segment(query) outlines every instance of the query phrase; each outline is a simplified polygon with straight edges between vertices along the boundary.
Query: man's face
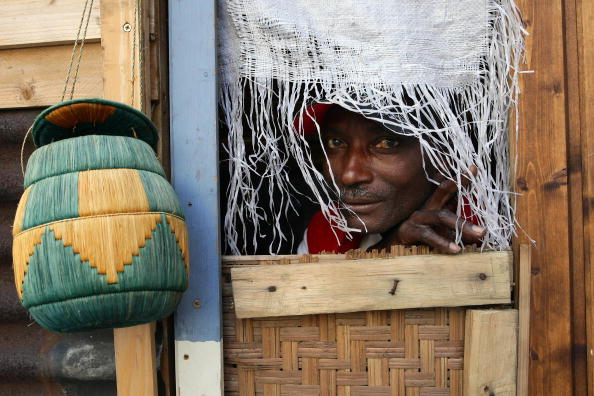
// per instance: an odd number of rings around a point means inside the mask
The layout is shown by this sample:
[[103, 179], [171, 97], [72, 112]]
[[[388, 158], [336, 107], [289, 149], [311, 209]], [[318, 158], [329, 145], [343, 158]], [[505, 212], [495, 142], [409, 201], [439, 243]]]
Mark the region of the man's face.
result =
[[363, 229], [366, 225], [368, 233], [380, 233], [385, 232], [405, 220], [422, 205], [433, 191], [434, 187], [427, 179], [423, 168], [419, 142], [416, 138], [395, 134], [381, 125], [358, 114], [350, 112], [338, 106], [334, 106], [329, 111], [322, 129], [323, 139], [331, 170], [325, 162], [324, 175], [329, 180], [331, 171], [340, 190], [340, 199], [354, 213], [343, 211], [350, 227]]

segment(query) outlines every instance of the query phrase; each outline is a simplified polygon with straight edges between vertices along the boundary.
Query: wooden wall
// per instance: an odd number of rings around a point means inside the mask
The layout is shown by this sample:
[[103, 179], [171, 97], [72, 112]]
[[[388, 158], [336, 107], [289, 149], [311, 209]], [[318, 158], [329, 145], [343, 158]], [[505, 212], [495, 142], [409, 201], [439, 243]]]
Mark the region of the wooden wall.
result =
[[[72, 44], [76, 38], [85, 1], [77, 0], [3, 0], [0, 9], [0, 86], [0, 109], [48, 106], [60, 102], [72, 49]], [[75, 97], [101, 97], [103, 93], [101, 36], [100, 21], [100, 2], [95, 0], [89, 24]]]
[[[594, 393], [592, 357], [592, 282], [590, 268], [594, 255], [590, 247], [594, 239], [594, 224], [588, 216], [594, 206], [594, 131], [593, 116], [594, 94], [594, 29], [594, 2], [590, 0], [553, 0], [546, 2], [527, 0], [519, 0], [519, 4], [530, 35], [527, 39], [526, 69], [535, 71], [521, 78], [519, 160], [515, 178], [516, 189], [520, 194], [517, 209], [519, 221], [525, 232], [536, 241], [532, 257], [531, 292], [530, 373], [529, 395], [590, 395]], [[520, 231], [519, 241], [528, 241], [527, 236]]]

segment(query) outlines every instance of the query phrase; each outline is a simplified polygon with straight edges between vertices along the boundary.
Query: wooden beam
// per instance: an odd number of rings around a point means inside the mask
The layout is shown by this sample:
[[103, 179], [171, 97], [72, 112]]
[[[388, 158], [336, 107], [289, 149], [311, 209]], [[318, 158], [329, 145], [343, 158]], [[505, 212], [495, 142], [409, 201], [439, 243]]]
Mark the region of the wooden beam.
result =
[[[579, 52], [580, 43], [587, 37], [579, 37], [584, 31], [581, 25], [579, 1], [563, 1], [564, 46], [566, 95], [567, 142], [569, 199], [569, 248], [571, 283], [571, 325], [573, 394], [580, 395], [587, 393], [589, 378], [592, 379], [592, 370], [588, 370], [587, 335], [587, 312], [590, 305], [587, 301], [587, 276], [586, 271], [587, 261], [585, 253], [589, 247], [587, 236], [588, 201], [586, 191], [588, 172], [583, 160], [588, 161], [589, 147], [587, 136], [582, 134], [580, 117], [584, 110], [580, 105], [581, 100], [580, 91], [585, 80], [591, 73], [591, 65], [584, 75], [580, 75], [580, 60], [583, 56]], [[592, 21], [586, 21], [586, 30], [591, 25]]]
[[527, 32], [525, 71], [533, 69], [534, 73], [523, 74], [520, 80], [521, 97], [519, 102], [520, 126], [517, 149], [518, 161], [515, 179], [515, 189], [520, 195], [517, 200], [517, 220], [523, 229], [519, 233], [519, 243], [529, 243], [525, 233], [537, 243], [532, 251], [530, 345], [531, 355], [530, 368], [529, 395], [554, 394], [565, 395], [584, 394], [585, 389], [575, 386], [573, 379], [573, 353], [580, 348], [573, 343], [572, 330], [574, 320], [572, 316], [573, 264], [571, 260], [573, 239], [568, 186], [568, 173], [574, 172], [572, 161], [567, 157], [570, 146], [567, 141], [571, 117], [568, 113], [567, 104], [566, 46], [564, 32], [566, 25], [564, 18], [564, 0], [553, 0], [546, 3], [529, 0], [518, 0]]
[[[134, 106], [144, 111], [146, 108], [145, 104], [146, 94], [142, 99], [142, 106], [140, 102], [140, 57], [139, 44], [134, 45], [134, 37], [135, 31], [134, 22], [135, 0], [101, 0], [101, 20], [103, 56], [103, 77], [105, 82], [104, 91], [104, 98], [115, 100]], [[141, 18], [143, 23], [147, 18], [146, 12]], [[134, 103], [132, 103], [132, 87], [134, 87]], [[146, 4], [146, 0], [141, 0], [142, 4]], [[148, 62], [145, 58], [145, 67]], [[142, 72], [145, 78], [147, 73]], [[140, 29], [147, 28], [143, 25]], [[134, 49], [136, 53], [133, 57]], [[134, 75], [132, 72], [134, 66]]]
[[521, 396], [528, 395], [529, 367], [530, 360], [529, 356], [530, 352], [529, 338], [530, 326], [530, 289], [531, 267], [531, 245], [521, 245], [519, 251], [519, 258], [517, 261], [519, 269], [518, 273], [519, 277], [517, 282], [518, 296], [517, 307], [519, 311], [518, 346], [518, 363], [517, 386], [517, 394]]
[[[582, 189], [579, 202], [583, 205], [582, 212], [576, 214], [576, 218], [583, 218], [583, 248], [584, 264], [583, 272], [585, 300], [580, 301], [585, 309], [586, 339], [586, 348], [576, 346], [573, 354], [587, 361], [587, 388], [590, 394], [594, 394], [594, 274], [592, 270], [594, 263], [594, 199], [594, 136], [594, 76], [592, 72], [594, 68], [594, 3], [590, 0], [575, 0], [577, 22], [576, 31], [577, 51], [579, 78], [576, 82], [580, 99], [572, 101], [572, 104], [579, 104], [580, 114], [579, 118], [581, 139], [580, 152], [575, 158], [581, 158]], [[573, 376], [577, 380], [579, 374], [584, 374], [583, 370]], [[575, 282], [579, 282], [579, 277]]]
[[501, 396], [507, 395], [511, 396], [516, 394], [517, 342], [518, 310], [513, 309], [506, 310], [467, 310], [466, 315], [464, 359], [464, 396], [471, 396], [483, 395], [488, 396], [494, 395]]
[[175, 318], [176, 370], [177, 389], [180, 396], [195, 395], [223, 396], [223, 363], [222, 338], [223, 328], [220, 260], [219, 159], [216, 47], [216, 32], [215, 17], [218, 3], [213, 0], [169, 0], [169, 70], [171, 114], [171, 165], [173, 185], [183, 206], [190, 240], [190, 254], [193, 258], [188, 288], [178, 307]]
[[510, 274], [512, 254], [507, 252], [473, 253], [457, 255], [426, 255], [397, 257], [386, 259], [376, 259], [325, 261], [313, 264], [267, 265], [233, 268], [231, 272], [236, 316], [240, 318], [295, 315], [444, 306], [444, 307], [510, 303]]
[[[103, 58], [104, 98], [108, 99], [123, 102], [145, 111], [144, 98], [140, 98], [140, 44], [134, 45], [134, 33], [136, 29], [145, 29], [146, 13], [141, 16], [141, 25], [136, 28], [134, 14], [136, 0], [101, 0], [101, 19]], [[154, 344], [154, 323], [113, 330], [114, 334], [116, 354], [116, 373], [118, 389], [118, 396], [131, 396], [135, 395], [152, 396], [157, 396], [156, 367], [156, 356]], [[133, 101], [132, 90], [136, 99]], [[146, 0], [141, 0], [143, 6]]]
[[117, 388], [118, 396], [137, 395], [157, 396], [158, 392], [157, 389], [156, 368], [155, 359], [156, 355], [155, 340], [155, 322], [149, 324], [117, 329], [114, 330], [114, 342], [116, 365]]
[[[48, 106], [59, 102], [64, 88], [64, 84], [72, 49], [71, 45], [60, 46], [0, 50], [0, 108], [15, 108]], [[102, 64], [102, 56], [101, 47], [98, 43], [85, 45], [77, 82], [74, 98], [91, 97], [100, 97], [103, 93]]]
[[[27, 47], [73, 43], [76, 38], [84, 7], [84, 0], [2, 0], [0, 16], [0, 49], [14, 47]], [[99, 41], [101, 36], [99, 0], [94, 1], [86, 36], [87, 42]]]

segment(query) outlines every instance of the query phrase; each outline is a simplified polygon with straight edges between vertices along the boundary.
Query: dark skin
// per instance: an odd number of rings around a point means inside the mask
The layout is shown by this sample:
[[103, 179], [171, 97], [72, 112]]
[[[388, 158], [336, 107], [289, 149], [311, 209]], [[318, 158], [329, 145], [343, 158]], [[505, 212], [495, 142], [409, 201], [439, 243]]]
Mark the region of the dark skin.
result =
[[[462, 226], [462, 237], [465, 242], [474, 243], [485, 235], [485, 228], [462, 221], [449, 208], [457, 192], [456, 184], [447, 180], [436, 186], [428, 180], [423, 167], [420, 145], [417, 138], [396, 134], [381, 125], [358, 114], [350, 112], [338, 106], [334, 106], [329, 111], [322, 129], [322, 137], [330, 166], [325, 162], [323, 168], [324, 175], [329, 181], [331, 172], [340, 191], [340, 199], [347, 209], [343, 212], [350, 227], [363, 229], [367, 233], [380, 233], [383, 239], [372, 249], [383, 249], [395, 244], [426, 244], [446, 253], [458, 253], [462, 248], [454, 242], [455, 228]], [[475, 166], [470, 171], [477, 172]]]

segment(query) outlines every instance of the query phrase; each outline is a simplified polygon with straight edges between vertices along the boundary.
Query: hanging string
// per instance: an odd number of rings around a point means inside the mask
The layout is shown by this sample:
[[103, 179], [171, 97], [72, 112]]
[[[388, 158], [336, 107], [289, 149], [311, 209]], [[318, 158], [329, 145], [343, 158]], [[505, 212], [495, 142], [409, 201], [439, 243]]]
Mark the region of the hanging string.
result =
[[[82, 57], [83, 50], [91, 14], [94, 0], [86, 0], [84, 6], [75, 41], [73, 47], [63, 91], [60, 101], [64, 101], [70, 80], [70, 77], [76, 51], [80, 40], [80, 45], [79, 54], [77, 62], [75, 74], [72, 81], [72, 88], [70, 94], [70, 99], [73, 98], [75, 87], [77, 81], [78, 73]], [[83, 23], [85, 26], [83, 35], [81, 40], [81, 34]]]
[[[74, 62], [74, 60], [78, 47], [78, 57], [72, 82], [69, 99], [73, 98], [82, 56], [90, 19], [92, 11], [94, 0], [85, 0], [84, 7], [79, 24], [75, 41], [72, 50], [63, 90], [61, 97], [61, 101], [64, 101], [70, 80]], [[32, 125], [28, 130], [22, 142], [20, 161], [23, 178], [25, 174], [24, 157], [24, 153], [27, 139], [31, 133], [32, 129]]]
[[90, 0], [90, 5], [88, 9], [88, 12], [86, 20], [85, 27], [80, 47], [75, 73], [73, 80], [72, 87], [70, 95], [70, 99], [72, 99], [74, 95], [75, 86], [77, 81], [79, 69], [81, 62], [83, 50], [87, 33], [89, 23], [92, 9], [94, 0]]
[[20, 161], [22, 174], [24, 180], [25, 175], [24, 158], [24, 152], [27, 139], [31, 133], [32, 129], [33, 126], [30, 126], [23, 140], [21, 150]]
[[143, 4], [142, 0], [137, 0], [137, 12], [136, 17], [138, 22], [139, 30], [138, 38], [139, 44], [139, 77], [140, 81], [139, 94], [139, 99], [141, 103], [140, 109], [143, 110], [144, 86], [145, 81], [144, 74], [145, 70], [144, 69], [144, 29], [141, 29], [141, 17], [143, 14]]
[[[85, 42], [93, 6], [95, 0], [85, 0], [84, 6], [73, 47], [65, 80], [64, 87], [60, 100], [64, 102], [70, 81], [71, 85], [69, 100], [73, 99], [82, 57]], [[136, 78], [136, 72], [135, 68], [137, 43], [139, 52], [139, 69], [138, 73], [139, 83], [139, 108], [142, 110], [143, 105], [142, 100], [144, 93], [144, 52], [143, 33], [140, 27], [140, 22], [143, 8], [141, 0], [136, 0], [135, 4], [134, 15], [133, 48], [132, 54], [131, 75], [132, 88], [131, 89], [131, 105], [134, 106], [135, 100], [135, 91], [134, 87]], [[27, 132], [24, 138], [21, 149], [21, 167], [23, 178], [25, 173], [24, 160], [24, 152], [27, 139], [31, 133], [32, 125]], [[78, 56], [71, 83], [71, 76], [75, 58], [78, 47]]]
[[[78, 57], [74, 75], [72, 81], [72, 85], [70, 93], [70, 99], [73, 98], [83, 51], [94, 0], [86, 0], [84, 6], [72, 51], [62, 94], [61, 101], [64, 101], [67, 92], [77, 47], [80, 45]], [[32, 125], [28, 130], [23, 140], [21, 148], [21, 157], [20, 155], [21, 170], [24, 178], [25, 173], [24, 160], [24, 152], [27, 139], [31, 133], [32, 129]], [[81, 32], [83, 33], [81, 39]], [[84, 31], [83, 28], [83, 23], [84, 25]]]
[[144, 84], [144, 48], [143, 33], [140, 27], [142, 11], [142, 0], [136, 0], [135, 4], [134, 15], [133, 42], [131, 68], [131, 104], [134, 108], [135, 100], [136, 64], [136, 58], [137, 44], [139, 55], [138, 59], [139, 65], [138, 69], [139, 89], [139, 105], [138, 107], [142, 112], [143, 108]]

